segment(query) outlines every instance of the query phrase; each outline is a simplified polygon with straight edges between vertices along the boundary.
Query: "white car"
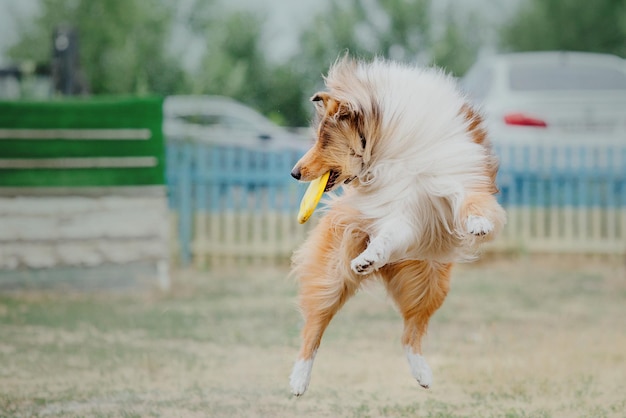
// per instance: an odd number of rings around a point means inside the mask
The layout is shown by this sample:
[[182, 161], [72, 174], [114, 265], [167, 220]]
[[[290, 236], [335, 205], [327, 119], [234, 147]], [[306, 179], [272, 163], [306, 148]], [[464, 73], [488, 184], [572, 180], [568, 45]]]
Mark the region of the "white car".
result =
[[547, 137], [564, 139], [593, 135], [626, 140], [626, 61], [614, 55], [576, 52], [524, 52], [489, 56], [479, 59], [461, 80], [461, 85], [470, 99], [482, 109], [494, 140], [505, 140], [516, 137]]
[[230, 98], [221, 96], [188, 95], [170, 96], [165, 99], [163, 108], [164, 114], [163, 130], [167, 141], [175, 141], [184, 140], [197, 142], [238, 145], [269, 148], [281, 148], [303, 150], [309, 146], [310, 140], [303, 135], [289, 131], [275, 124], [255, 110]]

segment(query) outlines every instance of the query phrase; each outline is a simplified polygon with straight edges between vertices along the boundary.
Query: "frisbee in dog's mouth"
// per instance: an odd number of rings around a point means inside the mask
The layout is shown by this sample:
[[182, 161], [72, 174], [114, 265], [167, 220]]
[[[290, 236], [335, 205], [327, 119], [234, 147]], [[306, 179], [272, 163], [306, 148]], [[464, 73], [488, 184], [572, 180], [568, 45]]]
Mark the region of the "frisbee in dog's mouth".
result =
[[297, 221], [302, 224], [306, 222], [312, 215], [323, 194], [326, 190], [330, 177], [330, 171], [321, 176], [311, 181], [301, 201]]
[[334, 170], [330, 170], [323, 175], [311, 181], [301, 201], [300, 208], [298, 215], [298, 222], [302, 224], [306, 222], [312, 215], [324, 192], [331, 190], [334, 186], [339, 176], [339, 172]]

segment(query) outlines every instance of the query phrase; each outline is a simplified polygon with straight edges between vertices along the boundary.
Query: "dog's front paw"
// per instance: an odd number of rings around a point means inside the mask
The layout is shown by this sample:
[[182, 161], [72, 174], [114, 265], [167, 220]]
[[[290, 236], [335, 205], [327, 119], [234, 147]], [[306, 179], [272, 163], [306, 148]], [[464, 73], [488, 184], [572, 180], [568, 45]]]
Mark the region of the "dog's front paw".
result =
[[362, 256], [360, 256], [352, 260], [351, 264], [351, 268], [355, 273], [364, 275], [370, 273], [374, 271], [374, 260], [370, 260]]
[[494, 226], [492, 222], [486, 218], [481, 216], [469, 215], [467, 219], [466, 226], [467, 232], [473, 235], [478, 236], [483, 236], [493, 232]]
[[381, 261], [375, 257], [370, 256], [364, 252], [360, 255], [351, 261], [351, 269], [356, 273], [362, 275], [366, 275], [372, 273], [377, 270], [385, 264], [385, 262]]

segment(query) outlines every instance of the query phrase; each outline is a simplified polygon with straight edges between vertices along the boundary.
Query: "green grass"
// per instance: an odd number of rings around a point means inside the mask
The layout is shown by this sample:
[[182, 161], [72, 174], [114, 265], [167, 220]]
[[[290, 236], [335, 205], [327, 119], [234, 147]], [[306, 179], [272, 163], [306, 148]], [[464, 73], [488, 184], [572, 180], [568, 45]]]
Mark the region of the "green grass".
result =
[[299, 343], [298, 334], [301, 321], [295, 305], [296, 284], [286, 278], [287, 271], [242, 270], [237, 274], [178, 272], [171, 293], [90, 293], [32, 290], [0, 294], [0, 417], [248, 417], [252, 416], [367, 417], [626, 417], [626, 329], [623, 322], [626, 303], [626, 276], [624, 266], [524, 259], [459, 266], [454, 273], [451, 292], [442, 309], [433, 317], [424, 352], [433, 370], [435, 382], [431, 390], [422, 390], [411, 378], [399, 341], [403, 329], [399, 315], [379, 286], [369, 287], [353, 298], [332, 322], [319, 350], [309, 391], [299, 400], [289, 396], [288, 377]]

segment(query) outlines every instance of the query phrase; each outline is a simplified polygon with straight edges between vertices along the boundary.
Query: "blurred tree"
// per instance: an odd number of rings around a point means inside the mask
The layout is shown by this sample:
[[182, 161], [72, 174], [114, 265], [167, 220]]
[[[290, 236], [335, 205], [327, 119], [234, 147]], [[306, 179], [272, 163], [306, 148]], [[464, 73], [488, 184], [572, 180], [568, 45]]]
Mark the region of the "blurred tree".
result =
[[171, 3], [159, 0], [150, 1], [136, 0], [40, 0], [40, 15], [29, 25], [24, 26], [19, 34], [19, 41], [9, 49], [9, 56], [17, 61], [32, 60], [36, 62], [49, 62], [52, 48], [52, 34], [55, 27], [65, 25], [76, 28], [79, 36], [80, 54], [80, 64], [93, 93], [140, 93], [152, 92], [165, 94], [180, 91], [184, 86], [184, 74], [176, 58], [167, 55], [166, 46], [174, 14]]
[[193, 75], [192, 90], [194, 94], [214, 94], [232, 97], [249, 105], [270, 116], [278, 123], [294, 126], [300, 126], [307, 123], [307, 114], [303, 107], [303, 92], [299, 76], [290, 64], [272, 65], [266, 60], [261, 42], [262, 22], [260, 17], [249, 12], [236, 12], [225, 15], [204, 2], [197, 2], [191, 13], [191, 26], [196, 34], [206, 39], [206, 47], [197, 72]]
[[626, 2], [622, 0], [597, 0], [593, 1], [583, 0], [526, 0], [511, 21], [502, 28], [501, 39], [504, 48], [516, 51], [539, 50], [571, 50], [610, 53], [626, 57]]
[[[406, 61], [430, 62], [430, 0], [351, 0], [345, 1], [331, 0], [327, 10], [314, 17], [312, 25], [303, 31], [300, 38], [301, 49], [294, 59], [294, 70], [300, 74], [301, 88], [307, 98], [323, 87], [322, 74], [326, 73], [330, 64], [347, 51], [353, 56], [365, 59], [370, 59], [376, 56]], [[308, 113], [312, 107], [305, 103]]]
[[[185, 93], [227, 95], [252, 106], [279, 122], [294, 126], [307, 125], [312, 109], [306, 100], [322, 83], [321, 76], [338, 56], [347, 51], [357, 57], [370, 58], [376, 55], [404, 61], [427, 63], [434, 62], [459, 76], [473, 60], [478, 46], [469, 24], [450, 13], [446, 21], [436, 27], [442, 29], [437, 36], [433, 36], [431, 0], [332, 0], [327, 10], [314, 18], [312, 25], [303, 31], [300, 39], [301, 51], [286, 63], [268, 63], [262, 42], [263, 16], [247, 12], [227, 12], [220, 8], [218, 0], [194, 0], [183, 6], [169, 0], [41, 0], [40, 15], [33, 23], [22, 28], [19, 41], [10, 49], [10, 56], [18, 61], [29, 60], [48, 62], [50, 58], [52, 30], [61, 23], [77, 28], [80, 38], [80, 62], [93, 93], [137, 93], [154, 92], [162, 94]], [[166, 49], [174, 23], [182, 23], [197, 38], [205, 41], [197, 70], [182, 70], [180, 57], [173, 57]]]
[[348, 50], [355, 56], [370, 56], [374, 54], [365, 49], [357, 38], [356, 28], [366, 20], [360, 0], [352, 0], [348, 2], [340, 2], [336, 0], [331, 0], [329, 7], [331, 13], [323, 12], [315, 16], [312, 25], [303, 31], [300, 38], [301, 50], [297, 58], [300, 62], [301, 69], [305, 72], [309, 69], [316, 68], [315, 77], [319, 78], [320, 74], [343, 52]]
[[[482, 42], [482, 37], [477, 35], [476, 25], [481, 24], [476, 15], [458, 14], [450, 7], [446, 10], [445, 18], [435, 26], [432, 22], [432, 0], [352, 0], [343, 2], [332, 0], [329, 9], [333, 12], [318, 14], [310, 28], [304, 31], [301, 37], [301, 52], [298, 57], [306, 91], [310, 92], [321, 87], [320, 74], [325, 73], [328, 67], [338, 56], [348, 50], [351, 55], [366, 58], [376, 56], [424, 64], [433, 63], [456, 75], [462, 75], [474, 61]], [[438, 34], [434, 34], [434, 29], [439, 29]]]
[[258, 99], [263, 103], [259, 103], [259, 108], [265, 111], [275, 122], [291, 126], [304, 126], [309, 124], [309, 119], [313, 109], [309, 107], [308, 98], [308, 92], [303, 89], [302, 75], [292, 63], [286, 63], [277, 66], [273, 66], [268, 72], [265, 94]]
[[206, 26], [196, 29], [206, 40], [206, 44], [198, 72], [194, 75], [192, 83], [192, 91], [196, 94], [219, 94], [229, 96], [251, 104], [255, 102], [257, 92], [261, 87], [265, 69], [265, 60], [259, 42], [261, 23], [253, 14], [245, 12], [236, 12], [217, 21], [212, 19], [206, 22]]
[[430, 0], [356, 0], [344, 1], [332, 0], [329, 6], [330, 12], [324, 12], [315, 17], [312, 26], [303, 32], [301, 39], [301, 52], [298, 58], [302, 69], [316, 69], [308, 74], [315, 74], [317, 83], [320, 76], [338, 56], [347, 51], [354, 56], [365, 58], [379, 56], [401, 60], [411, 60], [428, 50], [430, 29], [429, 18]]
[[484, 42], [479, 29], [481, 26], [480, 18], [476, 15], [464, 13], [462, 18], [454, 13], [454, 9], [448, 8], [445, 13], [445, 15], [442, 25], [442, 32], [440, 36], [433, 36], [432, 46], [432, 55], [433, 63], [444, 68], [447, 71], [457, 76], [462, 76], [474, 62], [480, 48]]
[[431, 5], [431, 0], [380, 0], [381, 9], [389, 16], [389, 21], [384, 25], [379, 25], [380, 29], [378, 33], [379, 40], [379, 49], [384, 56], [394, 59], [405, 60], [420, 59], [420, 55], [428, 56], [431, 42], [431, 15], [430, 11]]

